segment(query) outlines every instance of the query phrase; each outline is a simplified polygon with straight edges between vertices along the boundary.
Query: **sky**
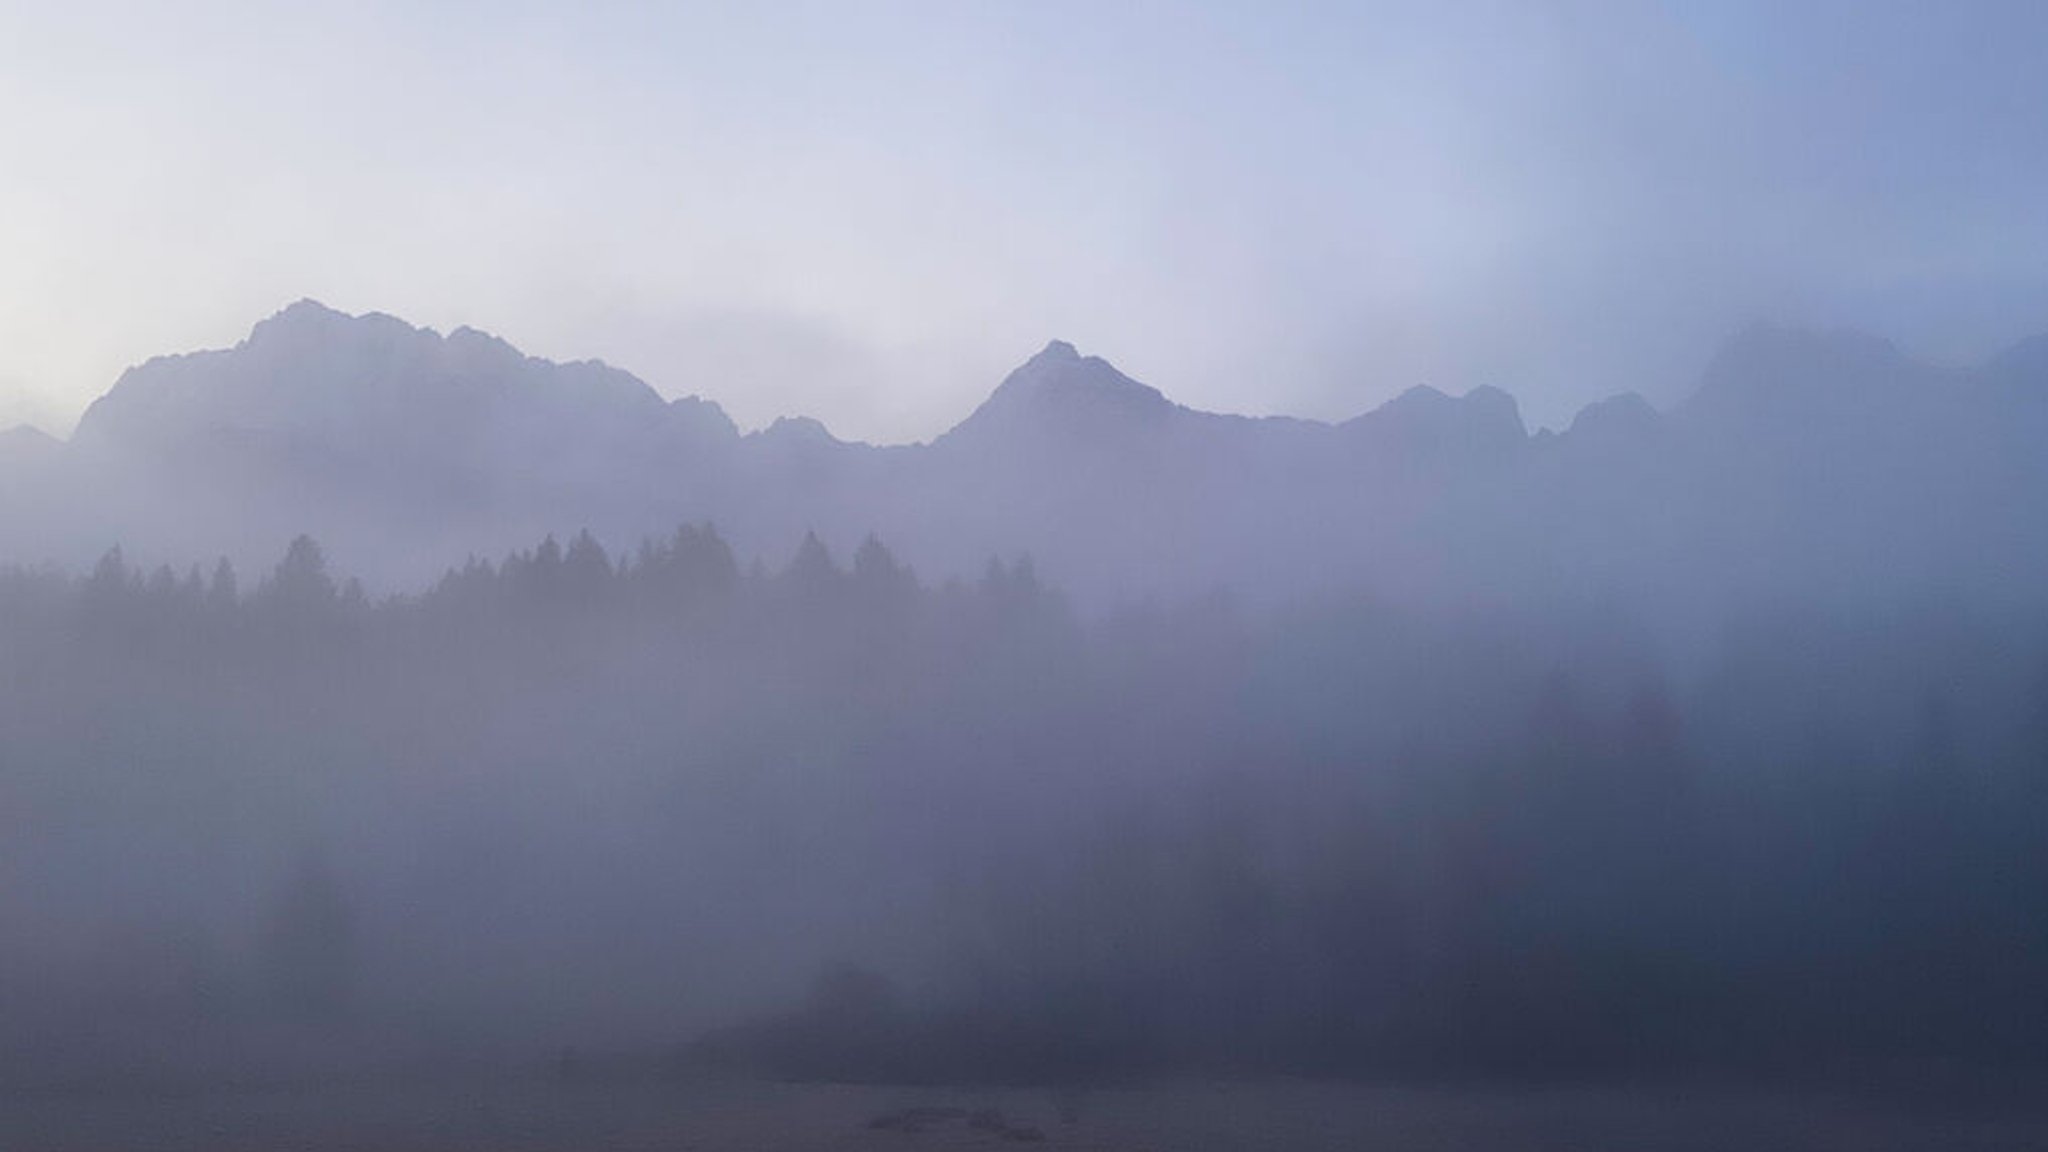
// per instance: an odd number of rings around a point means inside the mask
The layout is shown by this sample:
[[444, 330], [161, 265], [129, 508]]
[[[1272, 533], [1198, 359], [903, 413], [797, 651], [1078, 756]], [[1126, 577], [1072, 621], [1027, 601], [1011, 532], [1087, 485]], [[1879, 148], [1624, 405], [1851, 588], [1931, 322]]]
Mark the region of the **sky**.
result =
[[1868, 328], [1943, 363], [1976, 361], [2048, 323], [2048, 4], [1882, 2], [1157, 4], [1139, 2], [658, 4], [550, 3], [0, 3], [0, 424], [27, 419], [61, 434], [125, 366], [161, 353], [234, 344], [256, 320], [301, 297], [441, 328], [476, 325], [550, 359], [603, 358], [668, 393], [715, 398], [746, 428], [801, 412], [851, 439], [916, 441], [950, 427], [1046, 340], [1065, 338], [1197, 408], [1345, 419], [1417, 384], [1506, 387], [1533, 423], [1562, 425], [1582, 403], [1630, 389], [1667, 404], [1682, 396], [1720, 340], [1753, 321]]

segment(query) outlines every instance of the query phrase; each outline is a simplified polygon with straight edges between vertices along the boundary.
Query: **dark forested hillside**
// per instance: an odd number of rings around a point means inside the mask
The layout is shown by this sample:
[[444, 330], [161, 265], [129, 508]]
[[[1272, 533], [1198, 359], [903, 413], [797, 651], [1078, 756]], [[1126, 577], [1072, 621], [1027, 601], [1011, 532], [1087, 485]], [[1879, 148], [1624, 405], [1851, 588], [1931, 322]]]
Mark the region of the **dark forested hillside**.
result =
[[1023, 560], [992, 562], [977, 581], [924, 584], [875, 540], [839, 558], [810, 537], [780, 569], [743, 568], [714, 528], [692, 526], [614, 558], [587, 535], [460, 567], [420, 596], [369, 598], [302, 538], [271, 573], [135, 571], [115, 552], [84, 577], [17, 569], [0, 581], [0, 1077], [26, 1083], [250, 1077], [432, 1058], [542, 1060], [567, 1047], [818, 1076], [1038, 1078], [1194, 1067], [1422, 1072], [2016, 1064], [2048, 1058], [2048, 648], [2039, 621], [1930, 595], [1877, 611], [1789, 604], [1741, 614], [1696, 662], [1669, 660], [1639, 618], [1591, 596], [1510, 609], [1457, 603], [1417, 610], [1335, 595], [1268, 611], [1217, 599], [1099, 614], [1075, 610]]

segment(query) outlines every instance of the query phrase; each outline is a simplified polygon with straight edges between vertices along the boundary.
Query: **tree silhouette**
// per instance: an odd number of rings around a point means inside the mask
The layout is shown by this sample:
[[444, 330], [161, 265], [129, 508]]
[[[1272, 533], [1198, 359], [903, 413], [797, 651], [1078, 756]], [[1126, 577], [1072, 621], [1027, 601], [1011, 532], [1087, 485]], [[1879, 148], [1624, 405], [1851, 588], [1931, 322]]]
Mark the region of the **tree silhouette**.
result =
[[302, 535], [291, 541], [285, 556], [262, 588], [263, 596], [286, 612], [317, 612], [332, 604], [337, 596], [336, 584], [328, 571], [326, 557], [320, 545], [309, 536]]

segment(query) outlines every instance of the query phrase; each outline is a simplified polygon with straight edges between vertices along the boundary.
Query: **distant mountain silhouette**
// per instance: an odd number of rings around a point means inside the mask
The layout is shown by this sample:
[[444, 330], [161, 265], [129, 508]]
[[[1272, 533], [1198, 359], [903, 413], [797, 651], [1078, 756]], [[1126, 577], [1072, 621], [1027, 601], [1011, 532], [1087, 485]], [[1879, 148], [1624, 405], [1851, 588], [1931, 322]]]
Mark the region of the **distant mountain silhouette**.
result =
[[928, 578], [975, 575], [992, 555], [1033, 554], [1045, 574], [1101, 602], [1229, 587], [1257, 596], [1347, 584], [1417, 595], [1568, 595], [1587, 588], [1625, 588], [1653, 604], [1708, 603], [1742, 589], [1822, 589], [1849, 574], [1870, 575], [1859, 587], [1917, 582], [2015, 587], [2048, 573], [2048, 473], [2038, 437], [2048, 432], [2048, 337], [2023, 344], [1976, 371], [1936, 370], [1871, 336], [1758, 326], [1737, 336], [1712, 359], [1695, 394], [1665, 414], [1631, 393], [1587, 407], [1564, 433], [1529, 433], [1510, 394], [1487, 386], [1456, 397], [1422, 386], [1343, 424], [1198, 412], [1059, 340], [1032, 356], [956, 427], [925, 446], [845, 443], [804, 417], [744, 436], [712, 400], [668, 400], [630, 373], [593, 361], [553, 364], [471, 328], [442, 335], [384, 315], [350, 316], [304, 300], [263, 321], [236, 348], [157, 358], [128, 371], [88, 412], [68, 445], [23, 431], [0, 436], [0, 476], [40, 469], [37, 492], [0, 501], [0, 559], [84, 564], [109, 544], [181, 564], [227, 555], [263, 557], [303, 530], [326, 541], [338, 564], [386, 586], [418, 586], [467, 552], [492, 553], [550, 531], [628, 541], [687, 520], [716, 519], [741, 553], [779, 560], [809, 530], [842, 556], [870, 531], [882, 534]]
[[1013, 372], [978, 409], [943, 437], [945, 441], [977, 447], [1067, 446], [1083, 444], [1112, 445], [1162, 430], [1179, 418], [1194, 415], [1174, 404], [1156, 389], [1134, 381], [1098, 357], [1082, 357], [1071, 344], [1056, 340]]
[[1576, 443], [1587, 445], [1611, 444], [1618, 446], [1647, 445], [1658, 436], [1662, 427], [1662, 417], [1640, 393], [1628, 392], [1593, 403], [1580, 411], [1570, 425], [1569, 433]]
[[29, 425], [20, 425], [0, 431], [0, 467], [24, 467], [39, 464], [55, 458], [63, 449], [63, 443]]
[[566, 479], [620, 457], [735, 440], [738, 431], [717, 405], [693, 397], [669, 403], [637, 377], [595, 361], [560, 364], [525, 356], [505, 341], [466, 327], [444, 336], [380, 314], [350, 317], [308, 299], [258, 324], [245, 342], [230, 350], [157, 358], [129, 371], [84, 415], [74, 439], [80, 445], [136, 452], [211, 450], [239, 441], [339, 457], [368, 457], [380, 465], [433, 463], [452, 468], [496, 468], [510, 456], [545, 477]]
[[1817, 331], [1762, 324], [1750, 327], [1725, 344], [1707, 367], [1703, 380], [1684, 408], [1695, 419], [1831, 418], [1878, 406], [1939, 383], [1942, 374], [1905, 356], [1892, 342], [1862, 333], [1846, 331]]
[[1365, 450], [1404, 454], [1450, 455], [1457, 457], [1500, 457], [1523, 449], [1529, 437], [1515, 400], [1497, 387], [1482, 386], [1457, 399], [1429, 386], [1416, 386], [1383, 406], [1343, 425], [1345, 432]]

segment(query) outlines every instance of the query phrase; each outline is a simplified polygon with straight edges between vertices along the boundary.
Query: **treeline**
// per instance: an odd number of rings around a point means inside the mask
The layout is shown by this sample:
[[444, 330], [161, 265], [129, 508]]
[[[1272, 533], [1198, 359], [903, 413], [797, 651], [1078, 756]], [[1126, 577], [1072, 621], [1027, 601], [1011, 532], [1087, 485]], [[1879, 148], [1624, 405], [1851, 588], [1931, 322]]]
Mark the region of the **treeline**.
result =
[[842, 564], [813, 536], [780, 568], [741, 564], [713, 528], [693, 526], [615, 558], [588, 535], [456, 569], [425, 594], [376, 600], [334, 575], [310, 539], [246, 588], [231, 570], [141, 573], [113, 553], [87, 576], [17, 571], [0, 578], [0, 794], [5, 797], [0, 1073], [19, 1078], [498, 1054], [651, 1050], [712, 1029], [683, 1062], [818, 1077], [1045, 1079], [1183, 1069], [1454, 1074], [2038, 1063], [2048, 1046], [2048, 648], [2038, 624], [1929, 597], [1881, 617], [1775, 604], [1732, 622], [1704, 655], [1672, 659], [1651, 624], [1602, 602], [1396, 606], [1361, 596], [1251, 613], [1223, 598], [1082, 618], [1022, 562], [992, 562], [982, 580], [928, 587], [871, 539]]

